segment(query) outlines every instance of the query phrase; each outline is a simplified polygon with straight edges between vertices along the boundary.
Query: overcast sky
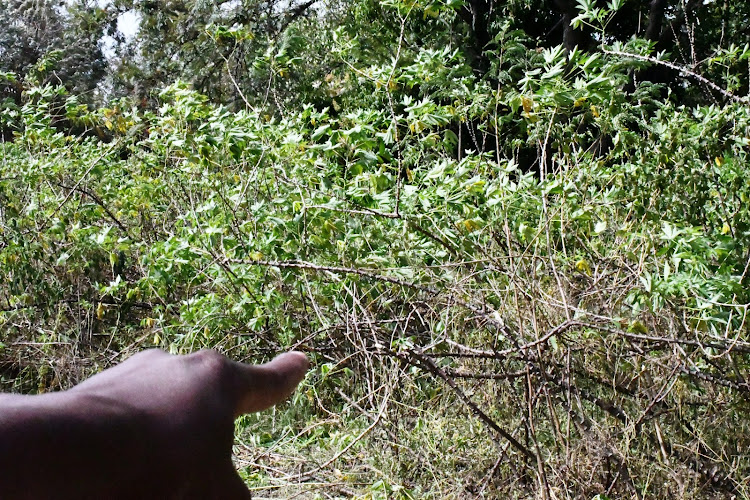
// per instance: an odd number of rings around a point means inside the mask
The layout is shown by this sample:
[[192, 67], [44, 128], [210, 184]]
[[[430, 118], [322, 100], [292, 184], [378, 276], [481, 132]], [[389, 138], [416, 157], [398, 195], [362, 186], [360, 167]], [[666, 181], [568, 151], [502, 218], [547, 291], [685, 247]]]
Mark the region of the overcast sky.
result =
[[132, 39], [137, 32], [140, 21], [140, 15], [135, 11], [131, 10], [120, 15], [117, 22], [118, 31], [124, 35], [128, 41]]

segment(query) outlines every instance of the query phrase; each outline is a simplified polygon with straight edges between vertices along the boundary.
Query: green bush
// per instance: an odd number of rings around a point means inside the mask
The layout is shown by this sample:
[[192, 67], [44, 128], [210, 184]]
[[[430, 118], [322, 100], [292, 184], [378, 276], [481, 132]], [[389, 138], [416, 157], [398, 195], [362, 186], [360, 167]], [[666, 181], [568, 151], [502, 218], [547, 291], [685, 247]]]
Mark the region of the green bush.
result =
[[[507, 24], [497, 32], [489, 73], [478, 76], [460, 50], [410, 42], [423, 23], [455, 21], [455, 2], [382, 2], [383, 16], [397, 16], [404, 25], [393, 60], [365, 53], [351, 29], [337, 31], [335, 53], [346, 63], [329, 74], [330, 107], [308, 104], [292, 109], [231, 111], [177, 82], [158, 94], [159, 109], [145, 110], [124, 99], [91, 111], [60, 87], [26, 87], [22, 105], [0, 109], [0, 127], [11, 123], [15, 139], [0, 144], [0, 370], [3, 388], [34, 392], [66, 387], [136, 350], [157, 346], [179, 353], [212, 346], [239, 358], [260, 360], [289, 347], [310, 351], [317, 366], [287, 409], [238, 420], [241, 463], [280, 462], [242, 471], [252, 489], [282, 497], [302, 493], [370, 498], [434, 498], [560, 496], [597, 498], [747, 495], [748, 325], [749, 169], [746, 159], [750, 135], [747, 103], [686, 106], [673, 101], [659, 84], [643, 83], [623, 92], [649, 64], [652, 45], [640, 39], [604, 46], [601, 52], [534, 47], [530, 38]], [[611, 12], [584, 1], [578, 22], [606, 26]]]

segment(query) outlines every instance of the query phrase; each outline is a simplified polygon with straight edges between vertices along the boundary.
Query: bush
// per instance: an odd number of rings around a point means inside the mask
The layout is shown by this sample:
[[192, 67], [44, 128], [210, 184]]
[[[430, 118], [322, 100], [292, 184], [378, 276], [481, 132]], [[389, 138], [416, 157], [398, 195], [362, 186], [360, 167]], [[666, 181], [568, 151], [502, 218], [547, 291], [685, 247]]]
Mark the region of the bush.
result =
[[[338, 93], [335, 107], [306, 106], [277, 115], [262, 109], [231, 112], [178, 82], [161, 92], [159, 111], [143, 111], [124, 100], [91, 112], [60, 88], [26, 88], [24, 105], [0, 116], [15, 126], [14, 141], [1, 144], [0, 183], [0, 369], [4, 388], [44, 391], [64, 387], [134, 351], [155, 345], [177, 353], [213, 346], [241, 359], [261, 359], [291, 347], [309, 351], [318, 364], [288, 409], [239, 420], [240, 459], [252, 488], [283, 497], [302, 492], [370, 498], [565, 495], [573, 497], [701, 497], [748, 493], [747, 457], [748, 285], [748, 110], [744, 103], [685, 108], [661, 97], [661, 87], [646, 83], [622, 93], [644, 61], [620, 55], [649, 49], [638, 41], [600, 53], [527, 48], [523, 35], [506, 30], [502, 46], [517, 57], [494, 68], [495, 84], [472, 73], [455, 51], [405, 46], [399, 60], [357, 67], [357, 47], [339, 39], [349, 70], [332, 78]], [[72, 135], [65, 125], [103, 132]], [[527, 151], [539, 152], [539, 161], [524, 165]]]

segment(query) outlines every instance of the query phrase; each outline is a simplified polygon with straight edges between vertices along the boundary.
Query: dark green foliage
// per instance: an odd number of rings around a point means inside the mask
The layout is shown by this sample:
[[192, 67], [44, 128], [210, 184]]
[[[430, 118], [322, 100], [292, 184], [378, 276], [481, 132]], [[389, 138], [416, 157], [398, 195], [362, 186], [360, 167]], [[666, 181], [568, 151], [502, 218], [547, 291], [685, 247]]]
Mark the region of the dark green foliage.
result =
[[[69, 2], [64, 4], [48, 1], [6, 0], [0, 13], [0, 65], [0, 71], [9, 72], [29, 78], [36, 84], [62, 84], [81, 98], [93, 100], [92, 93], [104, 77], [107, 64], [99, 44], [101, 37], [111, 29], [111, 19], [105, 10], [90, 6], [84, 1]], [[6, 88], [0, 98], [9, 97], [16, 103], [20, 102], [19, 88], [10, 89]]]

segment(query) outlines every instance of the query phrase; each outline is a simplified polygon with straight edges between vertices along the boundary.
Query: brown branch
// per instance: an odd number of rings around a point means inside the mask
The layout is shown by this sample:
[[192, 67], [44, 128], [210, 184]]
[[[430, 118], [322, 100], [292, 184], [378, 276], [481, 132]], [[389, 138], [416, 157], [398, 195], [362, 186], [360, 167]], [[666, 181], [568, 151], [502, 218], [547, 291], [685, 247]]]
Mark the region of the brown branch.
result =
[[[650, 433], [646, 433], [646, 438], [655, 446], [662, 448], [670, 456], [687, 463], [696, 472], [700, 474], [710, 482], [712, 487], [729, 492], [736, 492], [736, 487], [732, 482], [729, 474], [715, 466], [711, 466], [697, 457], [689, 456], [686, 451], [674, 448], [669, 442]], [[609, 415], [624, 424], [628, 423], [629, 417], [622, 408], [609, 401], [604, 400], [573, 384], [569, 384], [562, 376], [550, 376], [549, 380], [562, 389], [567, 390], [594, 404]]]
[[302, 15], [313, 5], [320, 0], [308, 0], [308, 1], [295, 7], [289, 12], [287, 12], [285, 18], [276, 35], [274, 38], [278, 38], [292, 23]]
[[41, 310], [49, 307], [53, 305], [64, 304], [74, 305], [86, 302], [90, 304], [100, 302], [105, 305], [118, 307], [127, 306], [147, 310], [153, 309], [153, 304], [146, 302], [119, 300], [108, 297], [94, 298], [79, 297], [73, 298], [65, 298], [52, 303], [48, 302], [43, 303], [19, 304], [0, 307], [0, 312], [14, 312], [26, 309], [34, 309]]
[[336, 274], [350, 274], [357, 275], [406, 287], [437, 295], [440, 293], [436, 288], [409, 282], [376, 273], [374, 269], [369, 269], [335, 266], [320, 265], [309, 262], [297, 260], [281, 261], [253, 260], [230, 259], [228, 260], [233, 263], [292, 269], [308, 270], [319, 272], [328, 272]]
[[[670, 23], [661, 30], [658, 40], [660, 48], [667, 49], [666, 44], [669, 43], [669, 38], [680, 32], [687, 21], [690, 15], [700, 4], [702, 0], [689, 0], [685, 3], [682, 3], [683, 8], [675, 15]], [[679, 40], [674, 40], [678, 43], [679, 43]]]
[[554, 384], [563, 389], [579, 395], [583, 399], [589, 401], [611, 416], [623, 423], [627, 423], [628, 417], [624, 410], [610, 402], [602, 399], [590, 393], [584, 389], [579, 388], [573, 384], [569, 384], [563, 377], [550, 374], [548, 376], [548, 380], [552, 381]]
[[726, 342], [719, 342], [715, 340], [704, 342], [696, 341], [698, 340], [683, 339], [672, 337], [661, 337], [648, 335], [638, 334], [619, 329], [607, 327], [608, 326], [586, 323], [582, 323], [581, 326], [609, 333], [632, 340], [670, 344], [685, 345], [700, 348], [712, 348], [727, 351], [734, 351], [744, 353], [750, 353], [750, 343], [740, 341]]
[[482, 380], [506, 380], [524, 377], [526, 376], [528, 370], [523, 370], [514, 372], [498, 373], [472, 373], [455, 370], [443, 370], [448, 377], [455, 378], [477, 379]]
[[[415, 350], [409, 350], [409, 355], [421, 366], [431, 373], [444, 381], [472, 411], [479, 419], [505, 439], [515, 448], [528, 458], [535, 463], [539, 461], [536, 455], [525, 446], [518, 441], [508, 432], [503, 429], [492, 419], [474, 402], [459, 388], [455, 381], [436, 365], [432, 359]], [[397, 353], [397, 356], [404, 359], [404, 356]]]
[[128, 238], [132, 240], [134, 239], [129, 232], [127, 227], [121, 222], [96, 194], [80, 186], [70, 186], [60, 183], [56, 183], [58, 186], [69, 190], [78, 192], [92, 199], [96, 204], [102, 208], [109, 217]]
[[[297, 260], [281, 261], [226, 259], [230, 262], [242, 264], [284, 268], [307, 270], [318, 272], [328, 272], [338, 274], [352, 274], [409, 288], [436, 296], [445, 293], [449, 293], [449, 290], [440, 290], [432, 286], [413, 283], [376, 273], [374, 269], [367, 269], [337, 266], [318, 265], [310, 262]], [[456, 297], [451, 296], [452, 302], [472, 312], [477, 316], [481, 316], [483, 320], [492, 325], [509, 338], [513, 338], [511, 333], [502, 321], [494, 317], [495, 311], [487, 311], [484, 305], [466, 301]]]
[[706, 382], [718, 385], [744, 393], [750, 393], [750, 387], [747, 382], [739, 383], [723, 377], [718, 377], [712, 374], [701, 371], [695, 368], [690, 368], [684, 365], [680, 365], [680, 372], [691, 378], [694, 378]]

